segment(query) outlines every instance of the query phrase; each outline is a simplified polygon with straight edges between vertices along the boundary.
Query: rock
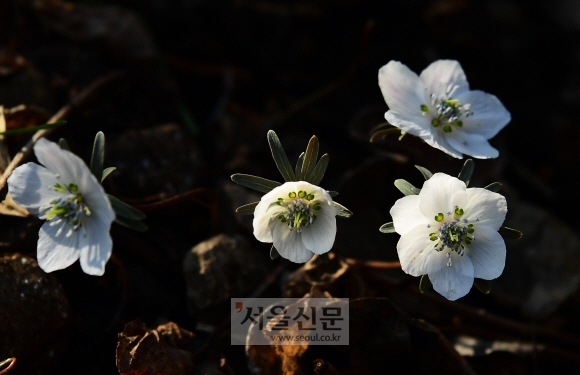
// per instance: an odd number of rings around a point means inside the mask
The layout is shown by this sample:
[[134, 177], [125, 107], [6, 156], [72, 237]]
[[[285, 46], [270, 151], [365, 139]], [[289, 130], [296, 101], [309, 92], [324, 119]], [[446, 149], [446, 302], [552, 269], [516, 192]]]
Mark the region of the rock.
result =
[[231, 236], [220, 234], [196, 245], [186, 256], [183, 265], [183, 270], [187, 285], [188, 307], [191, 313], [228, 301], [230, 298], [246, 296], [259, 285], [268, 272], [270, 259], [267, 251], [261, 257], [243, 236]]
[[3, 256], [0, 260], [0, 352], [3, 358], [16, 357], [18, 361], [18, 369], [25, 369], [23, 373], [36, 374], [49, 373], [56, 362], [55, 358], [64, 350], [67, 327], [70, 317], [69, 306], [61, 285], [55, 276], [42, 271], [34, 259], [17, 254]]

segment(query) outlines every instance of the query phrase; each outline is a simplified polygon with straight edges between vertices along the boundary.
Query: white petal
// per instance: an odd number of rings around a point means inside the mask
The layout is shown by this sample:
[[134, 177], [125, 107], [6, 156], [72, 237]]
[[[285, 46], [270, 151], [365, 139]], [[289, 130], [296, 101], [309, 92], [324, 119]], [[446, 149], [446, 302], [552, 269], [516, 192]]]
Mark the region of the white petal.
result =
[[413, 115], [412, 113], [404, 112], [397, 113], [392, 110], [390, 110], [385, 113], [385, 119], [392, 125], [412, 135], [423, 138], [429, 143], [427, 140], [432, 138], [432, 129], [428, 118], [421, 115]]
[[464, 208], [465, 212], [464, 218], [468, 219], [470, 223], [489, 226], [496, 231], [500, 228], [504, 221], [507, 213], [507, 203], [505, 198], [500, 194], [481, 188], [469, 188], [467, 191], [468, 202]]
[[443, 173], [435, 173], [429, 180], [425, 182], [419, 195], [420, 199], [420, 203], [419, 206], [422, 213], [428, 218], [435, 217], [439, 213], [443, 213], [447, 218], [447, 212], [452, 211], [454, 207], [453, 204], [453, 198], [455, 194], [466, 190], [466, 186], [464, 182], [456, 178]]
[[419, 226], [423, 226], [427, 227], [427, 225], [435, 223], [435, 221], [431, 218], [426, 217], [419, 209], [419, 203], [420, 199], [419, 195], [409, 195], [397, 200], [392, 208], [391, 207], [390, 214], [393, 219], [393, 224], [396, 232], [401, 235], [405, 234], [413, 228]]
[[463, 116], [463, 130], [482, 135], [485, 139], [489, 139], [493, 137], [504, 127], [511, 121], [511, 115], [496, 96], [478, 90], [473, 91], [469, 91], [456, 98], [465, 104], [471, 104], [470, 110], [473, 114], [468, 117]]
[[432, 128], [432, 132], [428, 134], [420, 136], [425, 142], [431, 146], [444, 152], [453, 157], [461, 159], [463, 155], [455, 150], [447, 141], [446, 137], [446, 133], [444, 133], [438, 128], [436, 129]]
[[413, 276], [418, 276], [439, 270], [440, 264], [431, 260], [440, 254], [434, 248], [435, 242], [431, 241], [429, 234], [437, 231], [437, 228], [428, 228], [425, 226], [416, 226], [409, 231], [402, 235], [397, 245], [397, 250], [402, 270], [407, 273]]
[[326, 205], [321, 204], [321, 209], [316, 212], [317, 219], [301, 232], [302, 240], [307, 249], [316, 254], [322, 254], [328, 252], [333, 246], [336, 234], [336, 215], [338, 212], [338, 208], [330, 204]]
[[378, 80], [380, 88], [384, 98], [391, 112], [401, 119], [417, 125], [428, 130], [429, 123], [422, 114], [420, 105], [428, 103], [423, 84], [416, 73], [412, 72], [408, 67], [397, 61], [391, 61], [379, 70]]
[[35, 163], [27, 163], [15, 169], [8, 179], [8, 186], [10, 194], [13, 200], [33, 214], [38, 214], [40, 206], [48, 205], [54, 199], [61, 195], [51, 188], [57, 183], [56, 177], [45, 168]]
[[90, 275], [100, 276], [104, 274], [106, 264], [111, 255], [112, 249], [112, 240], [109, 232], [111, 223], [106, 223], [100, 220], [96, 218], [84, 218], [83, 223], [84, 231], [82, 228], [76, 231], [80, 233], [79, 239], [80, 257], [80, 263], [84, 272]]
[[[468, 255], [461, 256], [455, 252], [451, 251], [442, 251], [437, 257], [433, 257], [432, 262], [440, 263], [439, 271], [431, 273], [429, 273], [429, 278], [435, 290], [446, 298], [453, 301], [466, 295], [470, 290], [473, 284], [474, 278], [474, 268]], [[451, 254], [451, 266], [447, 266], [448, 261], [447, 254]]]
[[304, 246], [300, 233], [295, 229], [291, 231], [285, 224], [278, 222], [272, 229], [273, 245], [281, 256], [295, 263], [304, 263], [311, 259], [315, 255]]
[[474, 235], [476, 240], [467, 246], [466, 253], [470, 258], [473, 264], [474, 272], [474, 277], [489, 280], [499, 277], [503, 271], [505, 265], [506, 253], [506, 248], [504, 240], [497, 231], [490, 227], [485, 225], [476, 225]]
[[491, 146], [484, 136], [477, 134], [455, 129], [450, 133], [448, 133], [447, 138], [448, 143], [456, 150], [461, 153], [482, 159], [489, 158], [495, 158], [499, 156], [499, 151]]
[[86, 203], [92, 212], [93, 216], [97, 217], [104, 222], [110, 224], [115, 218], [115, 213], [105, 192], [101, 184], [97, 180], [83, 162], [82, 174], [77, 181], [79, 188], [79, 192], [81, 192]]
[[86, 165], [79, 157], [68, 151], [62, 149], [55, 143], [40, 137], [34, 146], [34, 152], [39, 162], [52, 173], [57, 176], [61, 184], [69, 184], [71, 183], [78, 184], [81, 176], [89, 171]]
[[71, 226], [65, 226], [57, 237], [56, 234], [61, 225], [51, 227], [48, 221], [41, 228], [39, 232], [39, 239], [37, 245], [37, 257], [39, 266], [47, 273], [66, 268], [76, 261], [79, 257], [79, 231], [73, 231], [72, 235], [67, 238], [66, 235]]
[[428, 94], [444, 95], [451, 85], [451, 87], [456, 85], [460, 87], [454, 92], [453, 98], [470, 89], [462, 68], [458, 62], [454, 60], [438, 60], [429, 65], [421, 74], [420, 78], [427, 89]]
[[253, 227], [254, 229], [253, 234], [255, 235], [256, 239], [262, 242], [270, 243], [273, 242], [272, 233], [270, 226], [276, 224], [272, 221], [277, 220], [276, 207], [281, 210], [283, 209], [275, 203], [262, 200], [256, 207], [254, 212]]

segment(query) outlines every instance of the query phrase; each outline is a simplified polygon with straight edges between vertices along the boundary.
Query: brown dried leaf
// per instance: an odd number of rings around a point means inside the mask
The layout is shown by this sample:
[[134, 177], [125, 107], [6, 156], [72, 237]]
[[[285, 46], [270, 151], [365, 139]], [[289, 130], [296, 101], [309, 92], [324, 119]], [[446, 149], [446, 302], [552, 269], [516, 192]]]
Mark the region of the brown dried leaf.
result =
[[194, 339], [194, 334], [181, 328], [172, 322], [160, 325], [154, 330], [147, 329], [143, 322], [136, 320], [126, 324], [123, 332], [118, 335], [118, 344], [116, 352], [117, 367], [121, 375], [155, 375], [159, 374], [170, 375], [178, 375], [189, 374], [193, 372], [193, 364], [191, 352], [181, 349], [189, 344]]
[[290, 275], [286, 287], [286, 297], [300, 298], [311, 292], [313, 288], [319, 291], [327, 291], [332, 295], [347, 298], [357, 298], [368, 296], [367, 287], [364, 283], [357, 270], [350, 265], [343, 259], [332, 252], [328, 254], [328, 260], [324, 260], [317, 256]]

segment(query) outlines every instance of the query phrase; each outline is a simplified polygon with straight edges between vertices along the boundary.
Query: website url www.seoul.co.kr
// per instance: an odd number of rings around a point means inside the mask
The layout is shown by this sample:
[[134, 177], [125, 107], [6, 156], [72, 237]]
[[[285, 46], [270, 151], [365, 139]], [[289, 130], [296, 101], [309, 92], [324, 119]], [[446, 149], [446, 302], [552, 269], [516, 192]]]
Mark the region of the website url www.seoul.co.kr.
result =
[[271, 342], [336, 342], [340, 341], [341, 335], [334, 335], [336, 334], [328, 335], [320, 335], [317, 333], [314, 335], [270, 335]]

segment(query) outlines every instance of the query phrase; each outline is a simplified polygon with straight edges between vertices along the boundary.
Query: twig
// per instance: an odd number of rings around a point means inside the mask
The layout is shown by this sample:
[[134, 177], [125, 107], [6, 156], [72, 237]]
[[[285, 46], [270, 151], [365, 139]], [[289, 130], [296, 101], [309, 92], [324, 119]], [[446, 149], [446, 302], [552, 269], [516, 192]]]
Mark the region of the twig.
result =
[[[51, 123], [62, 120], [68, 116], [72, 110], [81, 106], [100, 89], [122, 76], [124, 72], [112, 72], [96, 80], [71, 100], [71, 102], [63, 107], [47, 121]], [[7, 180], [15, 168], [19, 166], [25, 158], [29, 157], [34, 145], [39, 138], [48, 136], [54, 129], [44, 129], [36, 132], [32, 137], [13, 158], [0, 178], [0, 190], [4, 188]]]
[[401, 269], [401, 265], [399, 261], [385, 262], [387, 261], [367, 261], [351, 258], [345, 258], [346, 262], [351, 265], [360, 267], [376, 269]]

